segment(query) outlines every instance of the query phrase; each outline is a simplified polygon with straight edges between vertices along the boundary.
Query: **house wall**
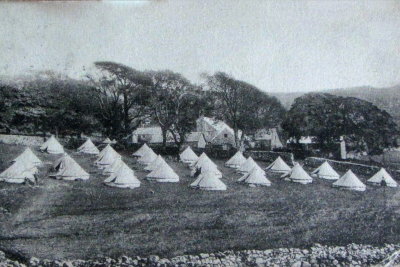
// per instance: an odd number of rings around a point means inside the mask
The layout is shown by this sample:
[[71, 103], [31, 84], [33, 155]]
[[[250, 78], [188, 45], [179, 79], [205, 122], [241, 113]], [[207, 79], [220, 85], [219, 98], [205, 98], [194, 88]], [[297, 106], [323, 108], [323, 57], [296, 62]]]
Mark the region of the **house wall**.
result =
[[207, 143], [205, 139], [202, 137], [201, 137], [197, 143], [197, 147], [200, 148], [205, 148]]
[[215, 136], [211, 143], [214, 145], [221, 145], [228, 144], [234, 146], [235, 146], [235, 138], [233, 134], [227, 129], [223, 129], [216, 137]]
[[132, 134], [132, 139], [131, 140], [133, 144], [137, 144], [138, 142], [138, 136], [136, 134]]
[[271, 130], [271, 145], [272, 149], [277, 148], [282, 148], [283, 146], [283, 145], [275, 128], [274, 128], [272, 129]]

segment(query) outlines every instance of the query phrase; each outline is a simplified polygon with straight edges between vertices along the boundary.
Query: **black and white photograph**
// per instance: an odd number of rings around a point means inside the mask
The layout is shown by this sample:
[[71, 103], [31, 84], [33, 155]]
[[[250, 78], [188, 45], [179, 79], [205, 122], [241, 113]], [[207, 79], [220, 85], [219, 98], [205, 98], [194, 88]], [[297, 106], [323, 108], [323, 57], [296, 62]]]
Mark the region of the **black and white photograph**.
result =
[[400, 1], [396, 0], [139, 0], [43, 0], [0, 0], [0, 267], [217, 267], [221, 266], [328, 267], [400, 266]]

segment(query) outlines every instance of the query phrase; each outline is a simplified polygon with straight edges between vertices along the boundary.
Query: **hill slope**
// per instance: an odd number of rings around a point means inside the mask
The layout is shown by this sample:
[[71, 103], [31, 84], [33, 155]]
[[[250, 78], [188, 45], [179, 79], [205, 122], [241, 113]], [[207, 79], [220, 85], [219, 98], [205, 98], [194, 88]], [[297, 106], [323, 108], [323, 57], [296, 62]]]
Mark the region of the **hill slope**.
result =
[[[366, 87], [359, 87], [338, 89], [334, 89], [324, 90], [317, 93], [328, 93], [340, 96], [349, 97], [354, 97], [371, 102], [372, 103], [381, 109], [385, 110], [390, 113], [398, 124], [400, 123], [400, 85], [395, 86], [387, 88], [377, 88], [365, 86]], [[300, 97], [306, 93], [300, 92], [294, 93], [271, 93], [271, 95], [276, 96], [281, 102], [285, 108], [289, 109], [295, 98]]]

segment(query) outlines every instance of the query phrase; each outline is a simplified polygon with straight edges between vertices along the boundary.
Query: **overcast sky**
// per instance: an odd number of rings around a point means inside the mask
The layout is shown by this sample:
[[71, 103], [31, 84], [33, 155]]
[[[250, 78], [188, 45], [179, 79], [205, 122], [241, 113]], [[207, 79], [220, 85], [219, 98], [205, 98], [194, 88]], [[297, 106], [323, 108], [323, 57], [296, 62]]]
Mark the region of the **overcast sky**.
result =
[[151, 69], [169, 69], [181, 73], [194, 82], [200, 82], [200, 73], [207, 72], [224, 71], [239, 79], [249, 82], [266, 91], [273, 92], [306, 91], [367, 85], [379, 87], [400, 84], [400, 1], [358, 1], [354, 2], [338, 1], [274, 1], [182, 0], [178, 1], [109, 1], [84, 3], [76, 2], [38, 2], [0, 3], [0, 75], [22, 74], [40, 70], [52, 70], [76, 77], [83, 76], [84, 69], [90, 69], [94, 61], [105, 60], [119, 62], [140, 70]]

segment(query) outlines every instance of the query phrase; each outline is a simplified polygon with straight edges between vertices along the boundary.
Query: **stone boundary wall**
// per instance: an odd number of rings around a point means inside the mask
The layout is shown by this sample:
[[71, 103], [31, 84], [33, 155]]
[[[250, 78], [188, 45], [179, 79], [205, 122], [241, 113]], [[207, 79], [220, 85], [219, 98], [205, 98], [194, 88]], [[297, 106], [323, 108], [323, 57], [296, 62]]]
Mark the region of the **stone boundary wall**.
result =
[[[43, 137], [41, 136], [18, 135], [14, 135], [0, 134], [0, 143], [12, 145], [34, 146], [39, 146], [45, 141]], [[62, 138], [57, 136], [57, 140], [63, 145], [67, 144], [71, 138], [70, 137], [66, 137]], [[91, 137], [92, 141], [95, 142], [101, 142], [103, 139], [96, 137]], [[82, 143], [86, 140], [86, 136], [81, 138]], [[49, 137], [50, 136], [46, 136], [46, 141]]]
[[42, 144], [44, 141], [43, 137], [39, 136], [35, 136], [17, 135], [12, 135], [0, 134], [0, 143], [14, 145], [34, 146], [38, 146]]
[[245, 151], [244, 154], [246, 156], [250, 156], [255, 160], [263, 161], [268, 162], [272, 162], [279, 156], [287, 163], [290, 165], [294, 166], [294, 157], [293, 153], [287, 152], [264, 151], [255, 151], [249, 150], [251, 151]]
[[8, 266], [23, 267], [28, 266], [37, 267], [41, 266], [46, 267], [71, 267], [75, 266], [84, 267], [94, 266], [99, 267], [118, 266], [122, 267], [151, 266], [153, 267], [186, 266], [272, 266], [276, 267], [283, 266], [297, 267], [340, 266], [388, 266], [386, 267], [398, 266], [399, 260], [399, 252], [400, 246], [389, 244], [379, 247], [367, 245], [350, 244], [346, 246], [324, 246], [316, 243], [314, 246], [308, 249], [292, 248], [282, 248], [262, 250], [255, 250], [229, 251], [178, 256], [171, 258], [161, 258], [157, 255], [153, 255], [146, 257], [134, 257], [122, 256], [118, 258], [112, 258], [106, 257], [95, 260], [52, 260], [40, 259], [33, 257], [29, 259], [13, 260], [7, 257], [7, 255], [0, 251], [0, 266]]

